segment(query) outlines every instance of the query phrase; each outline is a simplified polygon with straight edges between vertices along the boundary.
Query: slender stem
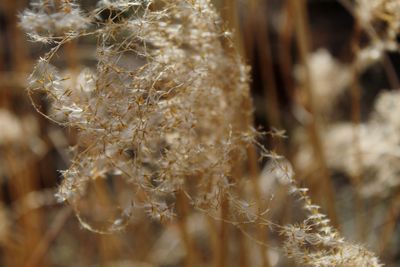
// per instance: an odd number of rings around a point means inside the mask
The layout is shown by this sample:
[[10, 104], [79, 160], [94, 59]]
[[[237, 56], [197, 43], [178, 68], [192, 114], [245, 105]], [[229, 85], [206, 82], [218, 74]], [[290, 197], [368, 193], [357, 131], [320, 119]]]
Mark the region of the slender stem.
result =
[[57, 238], [58, 234], [62, 231], [63, 227], [72, 214], [72, 210], [70, 207], [66, 207], [59, 212], [57, 216], [54, 220], [51, 226], [45, 234], [33, 252], [24, 267], [33, 267], [40, 266], [41, 261], [45, 257], [49, 250], [53, 241]]
[[[361, 150], [360, 130], [361, 116], [361, 90], [358, 78], [358, 70], [357, 61], [354, 59], [351, 70], [352, 72], [351, 95], [352, 104], [351, 107], [351, 116], [353, 124], [353, 146], [355, 150], [354, 156], [356, 168], [356, 173], [352, 175], [351, 179], [356, 192], [355, 195], [356, 217], [358, 221], [359, 229], [359, 237], [364, 241], [367, 231], [365, 222], [362, 215], [363, 207], [361, 199], [359, 193], [360, 187], [362, 180], [362, 170], [363, 162]], [[357, 17], [355, 21], [353, 37], [352, 42], [352, 48], [354, 57], [356, 57], [360, 50], [359, 43], [360, 38], [361, 34], [361, 26]]]
[[290, 1], [286, 1], [284, 5], [284, 10], [283, 14], [284, 18], [283, 24], [279, 34], [279, 42], [280, 46], [279, 53], [279, 60], [282, 78], [286, 92], [287, 95], [292, 102], [295, 98], [293, 92], [294, 85], [293, 82], [292, 73], [293, 65], [291, 57], [291, 47], [293, 35], [293, 30], [294, 26], [291, 5]]
[[[228, 250], [228, 228], [229, 230], [227, 223], [223, 220], [221, 220], [219, 224], [220, 224], [218, 234], [217, 246], [217, 250], [215, 254], [215, 261], [216, 267], [223, 267], [227, 266]], [[221, 202], [220, 213], [220, 217], [223, 218], [227, 218], [229, 209], [229, 203], [225, 196], [222, 196]]]
[[393, 234], [396, 228], [396, 222], [398, 222], [398, 218], [400, 217], [400, 192], [397, 192], [397, 195], [393, 197], [390, 203], [387, 213], [385, 222], [387, 222], [385, 227], [383, 230], [379, 240], [379, 251], [381, 255], [385, 250], [390, 240], [393, 236]]
[[258, 1], [258, 3], [255, 10], [253, 10], [252, 14], [255, 14], [257, 29], [255, 33], [256, 35], [256, 40], [257, 50], [260, 55], [259, 61], [261, 65], [263, 82], [263, 86], [265, 101], [265, 106], [266, 112], [268, 119], [270, 125], [279, 128], [281, 127], [281, 116], [279, 106], [279, 102], [276, 82], [273, 65], [272, 49], [270, 43], [268, 21], [268, 13], [267, 6], [264, 1]]
[[[257, 162], [256, 159], [256, 152], [254, 146], [250, 147], [248, 152], [249, 160], [249, 167], [252, 185], [255, 196], [255, 197], [257, 204], [257, 208], [260, 212], [262, 209], [262, 196], [260, 188], [258, 181], [259, 173], [260, 173], [259, 169], [258, 164], [253, 164]], [[259, 225], [259, 227], [257, 227], [257, 234], [259, 238], [262, 243], [266, 244], [268, 239], [267, 233], [262, 225]], [[264, 267], [268, 267], [270, 266], [268, 257], [265, 249], [263, 246], [259, 246], [262, 262], [262, 266]]]
[[187, 267], [196, 266], [196, 260], [195, 251], [193, 247], [193, 243], [191, 239], [189, 230], [188, 229], [187, 222], [188, 208], [187, 201], [183, 192], [179, 192], [176, 194], [176, 198], [178, 217], [178, 226], [184, 246], [185, 246], [186, 252], [185, 266]]
[[325, 157], [318, 127], [318, 123], [314, 100], [310, 69], [308, 59], [310, 48], [310, 36], [308, 30], [308, 20], [306, 8], [306, 4], [304, 0], [291, 0], [295, 26], [300, 60], [305, 72], [304, 88], [306, 97], [306, 107], [311, 115], [307, 127], [308, 133], [310, 137], [311, 144], [313, 148], [315, 157], [320, 171], [321, 178], [319, 182], [321, 191], [326, 198], [324, 202], [333, 225], [337, 228], [339, 228], [339, 224], [335, 204], [335, 199], [332, 182], [330, 176]]

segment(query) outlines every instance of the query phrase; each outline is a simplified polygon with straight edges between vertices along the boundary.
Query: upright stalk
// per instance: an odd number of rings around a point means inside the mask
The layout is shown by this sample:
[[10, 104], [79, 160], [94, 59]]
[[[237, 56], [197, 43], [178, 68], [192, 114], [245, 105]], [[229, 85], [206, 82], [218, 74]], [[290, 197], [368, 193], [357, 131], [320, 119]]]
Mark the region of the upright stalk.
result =
[[309, 63], [308, 59], [310, 48], [310, 36], [308, 30], [308, 20], [306, 8], [306, 4], [304, 0], [291, 0], [297, 39], [297, 43], [300, 61], [304, 69], [305, 76], [303, 88], [306, 96], [306, 101], [305, 105], [308, 111], [311, 115], [307, 125], [306, 125], [317, 164], [319, 168], [321, 177], [319, 181], [320, 191], [325, 197], [324, 202], [333, 225], [338, 228], [339, 226], [335, 204], [335, 199], [332, 182], [330, 176], [325, 157], [319, 131], [316, 110], [313, 95], [313, 91]]
[[359, 235], [360, 239], [364, 241], [365, 235], [367, 232], [366, 225], [362, 215], [363, 207], [359, 192], [362, 181], [362, 175], [363, 161], [362, 156], [360, 135], [361, 113], [361, 89], [358, 78], [358, 66], [356, 58], [360, 50], [359, 44], [361, 33], [361, 26], [357, 17], [355, 20], [353, 37], [351, 45], [354, 57], [352, 66], [351, 67], [352, 74], [351, 91], [351, 116], [353, 124], [353, 146], [355, 151], [354, 156], [356, 166], [356, 173], [351, 177], [352, 179], [353, 186], [355, 190], [355, 197], [356, 217], [358, 222], [359, 228]]

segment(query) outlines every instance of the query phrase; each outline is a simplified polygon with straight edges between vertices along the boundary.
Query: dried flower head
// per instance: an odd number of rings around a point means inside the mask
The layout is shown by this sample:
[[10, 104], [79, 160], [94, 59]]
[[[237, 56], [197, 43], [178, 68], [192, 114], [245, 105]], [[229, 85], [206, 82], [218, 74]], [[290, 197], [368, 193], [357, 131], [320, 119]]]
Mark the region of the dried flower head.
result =
[[[64, 179], [58, 194], [60, 200], [73, 202], [83, 195], [90, 181], [115, 176], [122, 177], [137, 190], [151, 217], [161, 219], [170, 218], [173, 207], [167, 200], [176, 192], [185, 188], [185, 184], [191, 184], [195, 187], [191, 195], [194, 203], [200, 203], [204, 207], [215, 207], [221, 192], [229, 188], [234, 163], [245, 155], [246, 145], [253, 141], [254, 133], [247, 119], [251, 113], [249, 105], [248, 68], [243, 64], [225, 36], [219, 18], [209, 2], [204, 0], [192, 1], [101, 1], [87, 18], [97, 18], [91, 29], [87, 29], [84, 35], [93, 35], [97, 40], [97, 67], [93, 69], [86, 68], [76, 77], [69, 77], [50, 63], [62, 44], [73, 37], [68, 36], [38, 62], [30, 78], [30, 93], [44, 92], [52, 103], [50, 118], [78, 130], [79, 136], [72, 165], [69, 169], [63, 172]], [[100, 20], [101, 15], [106, 13], [110, 15]]]

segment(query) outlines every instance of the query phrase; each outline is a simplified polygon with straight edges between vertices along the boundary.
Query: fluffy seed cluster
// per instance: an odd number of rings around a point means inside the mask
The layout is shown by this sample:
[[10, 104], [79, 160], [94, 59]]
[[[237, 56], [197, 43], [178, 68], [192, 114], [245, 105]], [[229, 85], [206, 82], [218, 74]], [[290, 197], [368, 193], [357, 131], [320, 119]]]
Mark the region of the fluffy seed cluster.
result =
[[[323, 134], [323, 141], [327, 157], [327, 163], [331, 169], [343, 172], [350, 176], [355, 175], [361, 171], [364, 180], [360, 188], [360, 193], [365, 197], [388, 196], [395, 192], [399, 185], [399, 162], [400, 156], [398, 150], [400, 141], [398, 134], [400, 127], [400, 122], [397, 115], [400, 110], [399, 102], [400, 100], [400, 94], [396, 91], [386, 91], [379, 95], [375, 104], [375, 110], [371, 115], [369, 120], [356, 127], [353, 124], [344, 122], [331, 125], [327, 129]], [[298, 156], [298, 165], [307, 168], [312, 165], [311, 158], [311, 148], [305, 147]], [[355, 131], [359, 132], [359, 147], [360, 151], [354, 146], [352, 137]], [[357, 152], [361, 154], [362, 166], [359, 166], [356, 161]]]
[[[76, 4], [68, 3], [69, 16], [77, 13], [86, 20], [93, 18], [89, 28], [80, 35], [91, 36], [97, 39], [97, 68], [82, 70], [78, 76], [67, 76], [50, 63], [65, 40], [56, 43], [55, 47], [38, 62], [30, 79], [30, 93], [44, 92], [52, 103], [50, 118], [78, 130], [79, 135], [71, 168], [63, 172], [64, 180], [57, 195], [60, 201], [73, 201], [83, 195], [88, 183], [96, 179], [119, 177], [134, 185], [152, 218], [164, 219], [173, 216], [171, 203], [166, 201], [178, 191], [188, 189], [194, 204], [207, 208], [216, 206], [222, 192], [229, 189], [232, 168], [245, 153], [246, 144], [252, 142], [254, 132], [247, 122], [251, 112], [249, 103], [248, 70], [242, 63], [227, 39], [217, 15], [208, 0], [165, 1], [101, 1], [91, 14], [83, 15]], [[81, 23], [64, 23], [57, 30], [80, 32], [82, 28]], [[36, 14], [27, 17], [35, 21], [32, 25], [42, 24], [42, 12], [40, 8]], [[34, 35], [42, 32], [29, 27], [26, 18], [21, 22]], [[67, 40], [73, 39], [68, 35]]]
[[31, 3], [32, 9], [26, 10], [20, 15], [20, 23], [22, 27], [29, 35], [32, 40], [42, 42], [50, 42], [53, 38], [60, 39], [68, 35], [76, 35], [78, 34], [88, 27], [89, 19], [84, 16], [78, 5], [69, 0], [62, 0], [58, 1], [54, 0], [38, 0]]
[[[326, 117], [333, 113], [338, 98], [344, 93], [346, 88], [351, 83], [351, 73], [349, 67], [335, 59], [326, 49], [320, 49], [309, 55], [309, 66], [311, 75], [312, 88], [315, 99], [318, 99], [315, 104], [318, 113]], [[296, 66], [295, 73], [296, 78], [300, 83], [304, 81], [305, 77], [304, 69], [300, 66]], [[335, 76], [335, 80], [331, 78]]]

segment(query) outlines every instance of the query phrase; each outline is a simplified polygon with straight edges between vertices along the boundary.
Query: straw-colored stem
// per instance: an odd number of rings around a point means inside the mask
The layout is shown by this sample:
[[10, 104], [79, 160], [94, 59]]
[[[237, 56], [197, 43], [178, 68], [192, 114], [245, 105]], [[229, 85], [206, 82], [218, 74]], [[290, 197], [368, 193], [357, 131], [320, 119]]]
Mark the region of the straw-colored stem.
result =
[[187, 203], [187, 200], [184, 193], [179, 191], [176, 195], [176, 200], [178, 216], [178, 221], [177, 219], [178, 226], [184, 246], [185, 246], [186, 253], [185, 264], [186, 267], [196, 266], [196, 256], [195, 251], [193, 247], [193, 243], [191, 239], [190, 234], [187, 223], [187, 220], [189, 211], [189, 207]]
[[304, 69], [305, 77], [303, 88], [306, 96], [306, 101], [305, 106], [310, 114], [308, 124], [306, 125], [317, 164], [319, 168], [321, 178], [319, 182], [320, 190], [325, 199], [324, 203], [327, 208], [328, 214], [334, 226], [339, 228], [339, 222], [337, 216], [333, 186], [328, 169], [318, 128], [318, 121], [316, 117], [316, 112], [313, 94], [310, 69], [308, 59], [310, 48], [310, 36], [308, 30], [308, 20], [305, 1], [303, 0], [291, 0], [295, 26], [300, 61]]
[[284, 85], [284, 89], [287, 95], [291, 101], [296, 101], [293, 92], [294, 85], [293, 82], [293, 75], [292, 71], [293, 67], [293, 63], [291, 57], [291, 47], [294, 27], [293, 20], [291, 5], [290, 1], [286, 1], [284, 5], [284, 10], [283, 15], [284, 17], [279, 34], [279, 43], [280, 47], [279, 51], [279, 64], [281, 72], [282, 80]]
[[258, 1], [253, 13], [257, 21], [257, 29], [255, 33], [256, 43], [257, 47], [257, 51], [260, 56], [259, 61], [260, 59], [261, 70], [262, 74], [263, 88], [265, 100], [265, 109], [269, 123], [271, 126], [279, 128], [281, 127], [281, 116], [279, 106], [279, 102], [276, 81], [273, 66], [273, 60], [269, 34], [268, 20], [267, 19], [268, 13], [267, 6], [264, 1]]
[[[353, 124], [353, 136], [354, 158], [356, 173], [352, 175], [351, 179], [355, 190], [355, 195], [356, 217], [358, 222], [359, 228], [359, 235], [360, 239], [364, 241], [367, 232], [366, 225], [362, 215], [363, 207], [359, 192], [362, 180], [362, 170], [363, 162], [361, 150], [360, 130], [361, 116], [361, 89], [358, 78], [358, 69], [356, 60], [354, 59], [351, 70], [352, 72], [351, 95], [351, 116]], [[355, 21], [353, 37], [352, 42], [352, 48], [355, 59], [360, 50], [359, 43], [361, 32], [361, 27], [357, 18]]]
[[[9, 186], [10, 195], [13, 201], [17, 201], [26, 196], [29, 192], [35, 191], [39, 188], [40, 178], [39, 173], [35, 165], [36, 163], [35, 158], [21, 157], [17, 152], [10, 148], [3, 151], [6, 159], [5, 164], [10, 169]], [[15, 15], [20, 11], [23, 6], [23, 2], [18, 0], [6, 0], [5, 5], [7, 10], [5, 10], [6, 24], [6, 33], [8, 36], [9, 47], [12, 48], [10, 55], [11, 63], [11, 72], [19, 74], [26, 72], [28, 60], [26, 53], [26, 47], [23, 35], [18, 26], [18, 17]], [[5, 262], [13, 264], [8, 266], [23, 266], [30, 255], [40, 241], [42, 224], [42, 214], [41, 210], [35, 210], [23, 215], [16, 223], [21, 228], [19, 228], [23, 237], [22, 241], [24, 245], [13, 251], [7, 251]], [[42, 265], [43, 267], [47, 266], [47, 262], [43, 260]], [[11, 87], [6, 89], [12, 90], [14, 88]], [[8, 102], [5, 98], [3, 102]]]
[[238, 1], [234, 0], [223, 0], [222, 15], [223, 18], [227, 25], [228, 29], [233, 29], [234, 31], [234, 38], [233, 42], [236, 49], [242, 56], [244, 55], [243, 38], [241, 30], [240, 23], [238, 15]]
[[[234, 29], [234, 48], [244, 59], [245, 55], [243, 33], [240, 24], [238, 14], [238, 2], [234, 0], [224, 0], [223, 3], [222, 14], [225, 21], [230, 29]], [[220, 229], [218, 242], [218, 246], [216, 258], [217, 266], [226, 266], [227, 262], [226, 258], [229, 254], [227, 242], [228, 242], [228, 235], [229, 229], [226, 223], [222, 220], [220, 225]], [[243, 234], [240, 231], [240, 236], [237, 241], [240, 249], [240, 253], [239, 257], [241, 266], [245, 266], [248, 261], [247, 249]], [[237, 159], [237, 155], [230, 155], [235, 159], [232, 167], [233, 179], [236, 183], [239, 183], [243, 174], [243, 167]], [[229, 210], [229, 202], [223, 195], [221, 205], [221, 212], [220, 217], [226, 220]], [[248, 152], [249, 160], [249, 168], [254, 170], [253, 166], [257, 166], [257, 156], [252, 157], [251, 149], [255, 152], [255, 147], [250, 147]], [[242, 126], [245, 132], [252, 121], [248, 118], [244, 118]], [[247, 103], [243, 103], [243, 110], [251, 110], [251, 102], [249, 98]], [[239, 197], [242, 193], [239, 188], [238, 193]], [[233, 49], [228, 47], [228, 50]], [[250, 172], [254, 172], [251, 169]], [[268, 261], [265, 258], [264, 261]]]
[[77, 70], [78, 66], [79, 66], [79, 62], [77, 49], [77, 45], [75, 40], [73, 40], [71, 41], [66, 43], [65, 46], [65, 55], [67, 64], [70, 70]]
[[[224, 220], [222, 220], [218, 223], [220, 224], [219, 228], [218, 237], [217, 243], [218, 241], [217, 250], [215, 255], [215, 259], [216, 267], [223, 267], [227, 266], [227, 261], [229, 253], [228, 246], [229, 238], [228, 231], [229, 233], [229, 228], [227, 224]], [[224, 219], [227, 218], [229, 209], [229, 203], [225, 196], [222, 196], [221, 202], [220, 213], [220, 218]]]
[[400, 216], [400, 192], [397, 192], [397, 195], [393, 197], [393, 198], [390, 203], [384, 222], [385, 222], [385, 226], [380, 237], [379, 242], [379, 253], [382, 255], [391, 239], [396, 228], [396, 221], [397, 223]]
[[49, 250], [51, 245], [57, 237], [62, 230], [65, 224], [70, 217], [72, 213], [72, 208], [66, 207], [60, 211], [50, 227], [47, 231], [38, 245], [35, 249], [25, 265], [25, 267], [34, 267], [41, 266], [40, 263], [45, 257]]
[[254, 11], [258, 0], [248, 0], [244, 5], [245, 8], [245, 12], [243, 12], [243, 18], [242, 22], [243, 28], [242, 32], [244, 52], [245, 58], [250, 62], [253, 58], [255, 50], [255, 42], [256, 26], [257, 28], [256, 22], [253, 17], [253, 9]]
[[[253, 146], [248, 149], [249, 165], [249, 171], [251, 179], [253, 190], [254, 192], [258, 210], [262, 210], [262, 196], [260, 188], [258, 181], [259, 173], [260, 173], [258, 165], [256, 159], [257, 155], [254, 146]], [[263, 244], [267, 244], [268, 240], [268, 236], [267, 233], [262, 225], [257, 226], [257, 234], [259, 239]], [[259, 248], [262, 261], [262, 267], [268, 267], [270, 266], [268, 257], [266, 251], [265, 247], [260, 245]]]
[[[33, 162], [28, 163], [27, 161], [21, 163], [16, 153], [11, 150], [6, 150], [4, 154], [6, 159], [5, 161], [10, 170], [10, 176], [9, 191], [13, 201], [17, 201], [21, 199], [31, 192], [37, 190], [39, 186], [38, 183], [37, 170], [33, 164]], [[39, 243], [41, 235], [40, 231], [42, 223], [42, 214], [40, 210], [33, 210], [22, 215], [16, 223], [20, 228], [23, 239], [24, 246], [19, 247], [16, 251], [9, 251], [7, 261], [13, 264], [8, 266], [23, 266], [33, 251]], [[47, 266], [46, 262], [42, 262], [42, 266]]]

